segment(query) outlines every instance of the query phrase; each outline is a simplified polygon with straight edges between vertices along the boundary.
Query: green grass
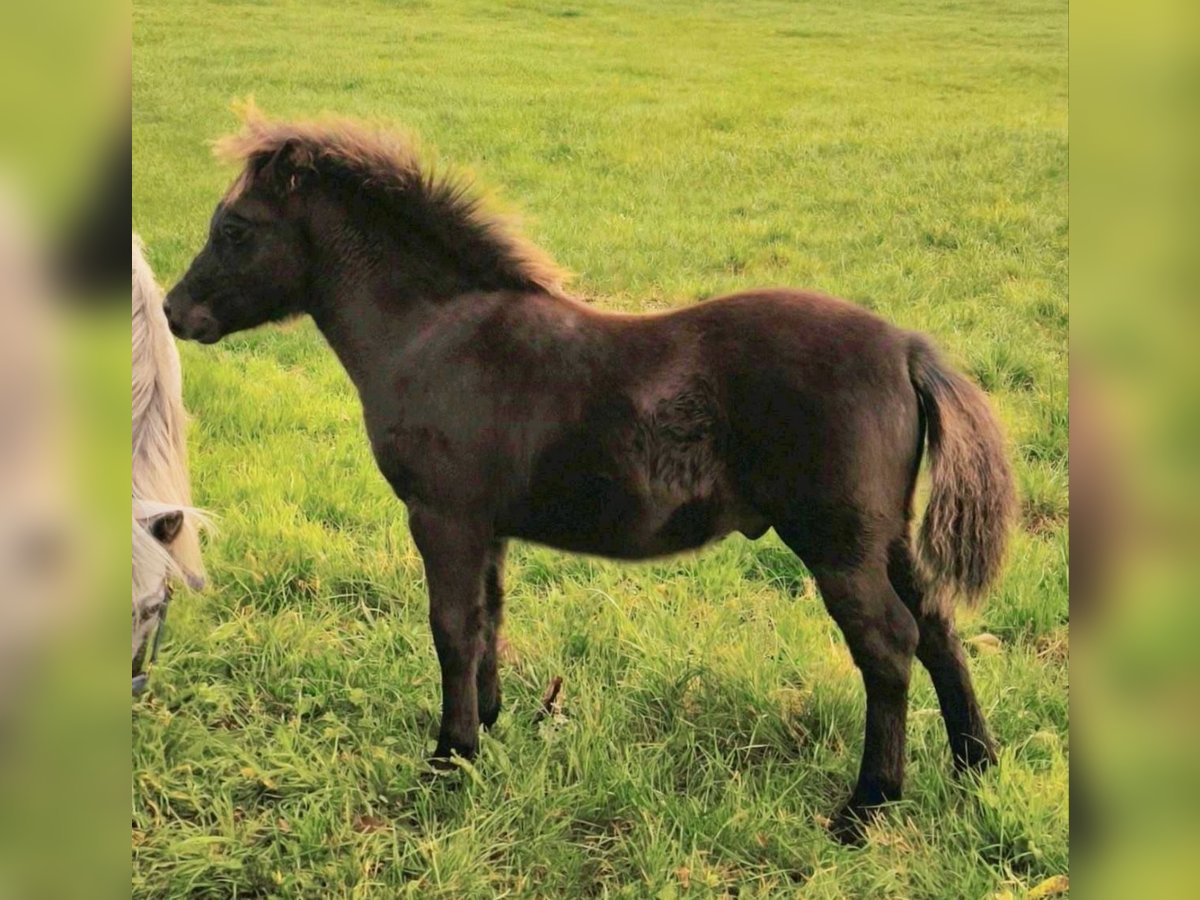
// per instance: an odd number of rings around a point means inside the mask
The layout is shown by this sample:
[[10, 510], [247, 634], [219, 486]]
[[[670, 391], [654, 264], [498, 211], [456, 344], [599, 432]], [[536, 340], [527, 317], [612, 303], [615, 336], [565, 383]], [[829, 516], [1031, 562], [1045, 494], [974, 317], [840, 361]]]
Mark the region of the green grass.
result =
[[[149, 696], [133, 710], [133, 893], [138, 896], [632, 896], [978, 897], [1025, 890], [1068, 869], [1066, 3], [931, 0], [794, 3], [214, 3], [137, 1], [134, 10], [134, 219], [162, 281], [172, 283], [202, 242], [211, 208], [232, 175], [212, 162], [205, 143], [235, 126], [228, 102], [251, 93], [269, 115], [310, 115], [325, 110], [403, 123], [528, 213], [529, 233], [578, 274], [577, 288], [606, 308], [651, 310], [758, 285], [810, 286], [851, 298], [905, 326], [926, 330], [991, 393], [1009, 431], [1022, 492], [1022, 523], [1004, 579], [981, 612], [959, 620], [972, 644], [975, 683], [1005, 753], [1001, 766], [973, 785], [954, 780], [934, 694], [923, 670], [913, 677], [907, 795], [857, 851], [832, 844], [819, 823], [843, 798], [857, 771], [864, 707], [859, 676], [803, 569], [772, 534], [756, 543], [734, 538], [696, 556], [631, 567], [522, 546], [510, 554], [506, 712], [458, 790], [420, 780], [440, 704], [419, 559], [408, 538], [404, 512], [372, 465], [352, 388], [309, 322], [231, 337], [215, 348], [182, 347], [197, 501], [220, 515], [220, 532], [208, 542], [211, 589], [179, 598]], [[565, 678], [563, 717], [533, 724], [542, 688], [556, 674]]]

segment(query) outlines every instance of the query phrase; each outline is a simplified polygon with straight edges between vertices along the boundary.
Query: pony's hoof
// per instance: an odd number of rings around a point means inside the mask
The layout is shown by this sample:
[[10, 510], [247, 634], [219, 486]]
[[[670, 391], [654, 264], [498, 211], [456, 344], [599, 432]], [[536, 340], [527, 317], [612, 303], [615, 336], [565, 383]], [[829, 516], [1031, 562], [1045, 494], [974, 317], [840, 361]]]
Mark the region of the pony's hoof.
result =
[[954, 754], [954, 762], [956, 771], [960, 774], [980, 774], [997, 763], [998, 758], [995, 746], [989, 741], [970, 740]]
[[446, 760], [438, 760], [430, 758], [426, 769], [418, 774], [417, 783], [447, 791], [457, 791], [461, 786], [462, 780], [459, 776], [459, 772], [456, 766], [444, 767]]
[[432, 756], [427, 759], [429, 769], [436, 775], [445, 775], [458, 773], [461, 769], [460, 763], [464, 761], [469, 762], [475, 758], [477, 747], [457, 747], [450, 743], [440, 740]]
[[865, 842], [866, 837], [865, 828], [865, 823], [858, 814], [844, 810], [836, 814], [829, 827], [830, 835], [843, 846], [854, 847], [861, 847]]
[[498, 719], [501, 709], [501, 702], [498, 695], [494, 702], [486, 705], [481, 703], [479, 710], [479, 720], [482, 727], [489, 730], [493, 727]]
[[452, 757], [435, 755], [427, 758], [427, 763], [430, 771], [437, 775], [451, 774], [456, 772], [460, 769]]
[[866, 826], [879, 815], [880, 806], [860, 806], [847, 803], [838, 811], [830, 822], [829, 829], [831, 836], [845, 847], [861, 847], [866, 843]]

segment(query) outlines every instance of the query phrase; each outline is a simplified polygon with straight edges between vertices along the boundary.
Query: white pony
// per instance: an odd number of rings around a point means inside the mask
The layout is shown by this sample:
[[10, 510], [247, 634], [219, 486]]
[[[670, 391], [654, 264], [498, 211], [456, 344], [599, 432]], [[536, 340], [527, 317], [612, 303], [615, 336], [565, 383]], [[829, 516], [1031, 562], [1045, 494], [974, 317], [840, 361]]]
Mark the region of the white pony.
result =
[[162, 309], [162, 294], [145, 259], [141, 242], [135, 234], [132, 239], [132, 632], [133, 692], [138, 694], [146, 684], [145, 664], [154, 657], [173, 578], [182, 578], [195, 589], [205, 582], [198, 535], [207, 519], [192, 507], [187, 465], [185, 431], [187, 417], [182, 402], [179, 356]]

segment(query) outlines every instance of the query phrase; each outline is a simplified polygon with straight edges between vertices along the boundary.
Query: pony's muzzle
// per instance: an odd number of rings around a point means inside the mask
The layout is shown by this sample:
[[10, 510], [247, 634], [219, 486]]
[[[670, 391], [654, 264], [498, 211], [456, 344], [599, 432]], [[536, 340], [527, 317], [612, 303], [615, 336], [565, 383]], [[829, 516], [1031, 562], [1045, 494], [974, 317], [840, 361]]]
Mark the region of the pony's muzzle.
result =
[[178, 285], [164, 298], [163, 311], [171, 331], [178, 338], [206, 343], [215, 343], [222, 335], [220, 324], [207, 306], [195, 302], [182, 286]]

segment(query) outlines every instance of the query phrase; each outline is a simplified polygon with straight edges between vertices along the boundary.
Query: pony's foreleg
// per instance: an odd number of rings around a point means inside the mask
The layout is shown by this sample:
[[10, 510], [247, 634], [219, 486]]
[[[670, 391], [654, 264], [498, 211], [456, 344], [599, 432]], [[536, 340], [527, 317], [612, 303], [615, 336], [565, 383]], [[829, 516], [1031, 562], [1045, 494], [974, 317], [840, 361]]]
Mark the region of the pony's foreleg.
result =
[[480, 724], [489, 729], [497, 720], [501, 706], [501, 694], [498, 672], [498, 640], [502, 619], [504, 596], [504, 569], [506, 546], [503, 541], [494, 541], [490, 549], [488, 563], [484, 578], [483, 648], [476, 679]]
[[437, 745], [433, 759], [435, 764], [444, 764], [455, 754], [467, 759], [473, 758], [478, 747], [479, 708], [477, 678], [485, 647], [485, 629], [484, 582], [490, 559], [491, 540], [486, 528], [427, 510], [417, 509], [410, 513], [410, 525], [415, 542], [423, 558], [430, 603], [430, 623], [441, 670], [442, 690], [442, 716]]

